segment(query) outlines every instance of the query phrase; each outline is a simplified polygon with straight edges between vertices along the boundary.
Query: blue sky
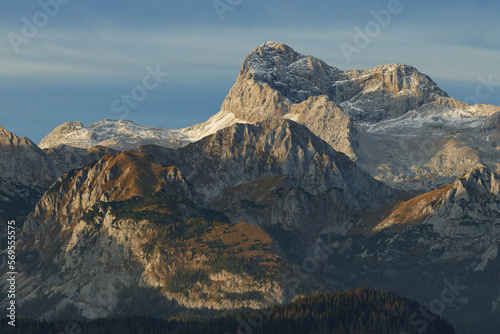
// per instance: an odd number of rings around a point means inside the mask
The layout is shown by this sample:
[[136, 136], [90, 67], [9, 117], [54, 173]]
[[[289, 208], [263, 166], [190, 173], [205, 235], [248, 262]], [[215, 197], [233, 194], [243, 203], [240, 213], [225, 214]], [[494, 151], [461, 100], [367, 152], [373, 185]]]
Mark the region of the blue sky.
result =
[[[497, 84], [492, 91], [482, 90], [480, 102], [500, 105], [500, 4], [496, 1], [441, 1], [437, 4], [430, 1], [402, 0], [388, 22], [372, 33], [368, 45], [359, 48], [348, 61], [340, 47], [341, 43], [355, 45], [356, 27], [362, 31], [376, 20], [371, 13], [386, 10], [397, 1], [297, 1], [219, 0], [227, 10], [220, 16], [215, 9], [213, 0], [194, 1], [66, 0], [41, 0], [41, 3], [61, 2], [52, 16], [40, 14], [43, 9], [38, 1], [1, 0], [0, 12], [0, 125], [19, 135], [28, 137], [37, 143], [56, 126], [66, 121], [80, 121], [87, 125], [106, 118], [116, 119], [122, 116], [112, 111], [111, 104], [123, 94], [128, 94], [141, 83], [148, 72], [147, 67], [154, 68], [158, 65], [169, 75], [127, 114], [127, 118], [144, 125], [178, 128], [202, 122], [218, 111], [222, 102], [237, 76], [245, 56], [265, 41], [271, 40], [288, 44], [298, 52], [313, 55], [340, 69], [365, 69], [382, 64], [401, 63], [412, 65], [431, 77], [450, 95], [462, 100], [474, 98], [483, 78]], [[38, 19], [37, 33], [23, 34], [22, 30], [26, 20], [32, 24]], [[12, 46], [12, 36], [22, 36], [24, 45], [16, 39], [18, 53]]]

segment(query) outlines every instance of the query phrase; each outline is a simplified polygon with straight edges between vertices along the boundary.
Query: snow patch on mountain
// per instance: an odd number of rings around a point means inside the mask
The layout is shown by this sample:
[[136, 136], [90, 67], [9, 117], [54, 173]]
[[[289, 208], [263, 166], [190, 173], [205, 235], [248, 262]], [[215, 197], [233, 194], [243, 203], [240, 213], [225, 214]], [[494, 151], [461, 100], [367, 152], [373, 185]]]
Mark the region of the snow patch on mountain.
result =
[[90, 125], [86, 127], [80, 122], [65, 123], [58, 127], [54, 130], [40, 142], [39, 147], [43, 149], [47, 149], [57, 147], [64, 145], [86, 149], [98, 145], [120, 150], [132, 149], [144, 145], [152, 144], [169, 148], [177, 148], [198, 140], [228, 126], [238, 123], [245, 123], [231, 114], [218, 113], [208, 120], [207, 122], [183, 129], [167, 129], [159, 127], [154, 127], [142, 126], [127, 120], [113, 120], [107, 119]]
[[[420, 135], [421, 130], [430, 132], [443, 134], [449, 132], [449, 129], [458, 130], [480, 128], [484, 125], [490, 115], [472, 107], [468, 108], [460, 108], [444, 107], [433, 103], [432, 107], [428, 106], [407, 112], [406, 114], [394, 119], [385, 120], [378, 122], [357, 122], [358, 128], [364, 131], [372, 133], [378, 133], [393, 134], [405, 136], [415, 136]], [[354, 109], [362, 111], [351, 104], [348, 100], [341, 105], [346, 109]]]

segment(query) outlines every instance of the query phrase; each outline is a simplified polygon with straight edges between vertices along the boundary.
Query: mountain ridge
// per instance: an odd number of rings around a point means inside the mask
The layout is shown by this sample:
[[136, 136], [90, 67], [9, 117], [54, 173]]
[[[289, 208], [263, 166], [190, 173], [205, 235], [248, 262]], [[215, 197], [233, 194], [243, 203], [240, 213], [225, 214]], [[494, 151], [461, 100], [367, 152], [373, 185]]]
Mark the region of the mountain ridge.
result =
[[[375, 178], [401, 190], [416, 193], [423, 193], [450, 182], [472, 167], [482, 165], [497, 169], [499, 137], [494, 128], [499, 126], [500, 107], [485, 105], [470, 106], [447, 95], [430, 77], [407, 65], [395, 64], [381, 65], [371, 69], [342, 71], [314, 57], [300, 54], [285, 44], [266, 42], [250, 53], [245, 59], [235, 83], [224, 100], [219, 111], [206, 122], [182, 129], [175, 130], [141, 127], [129, 121], [102, 121], [76, 131], [54, 131], [41, 141], [43, 147], [74, 143], [78, 136], [99, 138], [93, 141], [85, 141], [84, 148], [97, 144], [120, 150], [151, 144], [172, 148], [178, 148], [201, 139], [235, 123], [254, 123], [272, 119], [285, 118], [303, 124], [336, 150], [344, 153]], [[457, 133], [464, 133], [463, 138], [457, 138]], [[105, 132], [102, 128], [114, 129]], [[485, 147], [485, 151], [476, 148]]]
[[[255, 49], [244, 61], [236, 82], [223, 102], [220, 111], [204, 123], [178, 130], [144, 127], [129, 121], [104, 120], [85, 127], [80, 122], [64, 123], [43, 140], [43, 149], [0, 128], [0, 153], [5, 163], [0, 175], [6, 194], [0, 193], [1, 218], [11, 219], [12, 194], [24, 208], [19, 226], [19, 301], [22, 312], [34, 317], [56, 317], [69, 309], [73, 315], [89, 318], [111, 314], [138, 290], [160, 303], [197, 310], [207, 306], [217, 310], [232, 310], [242, 307], [259, 309], [271, 303], [284, 303], [302, 294], [362, 286], [389, 289], [426, 303], [434, 301], [437, 293], [454, 281], [456, 300], [446, 304], [445, 316], [455, 321], [471, 313], [479, 323], [479, 313], [493, 320], [498, 313], [500, 222], [500, 108], [483, 105], [470, 106], [449, 97], [428, 77], [409, 66], [394, 64], [363, 71], [341, 71], [311, 56], [302, 55], [283, 44], [268, 42]], [[21, 183], [20, 192], [7, 194]]]

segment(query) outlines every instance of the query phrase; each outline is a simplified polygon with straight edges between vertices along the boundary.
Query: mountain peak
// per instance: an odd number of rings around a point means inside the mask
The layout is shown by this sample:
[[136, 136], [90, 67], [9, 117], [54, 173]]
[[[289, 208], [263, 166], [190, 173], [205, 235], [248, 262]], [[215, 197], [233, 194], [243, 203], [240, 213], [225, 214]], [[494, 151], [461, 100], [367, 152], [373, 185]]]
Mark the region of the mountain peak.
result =
[[478, 194], [487, 194], [485, 193], [493, 194], [500, 197], [500, 176], [488, 168], [481, 166], [469, 170], [465, 173], [454, 183], [457, 188], [461, 188], [463, 187], [469, 191], [472, 191]]
[[285, 44], [269, 41], [258, 47], [245, 58], [238, 78], [223, 104], [220, 112], [233, 115], [239, 120], [249, 122], [260, 121], [271, 116], [285, 116], [298, 117], [290, 114], [292, 107], [307, 101], [313, 97], [325, 96], [341, 110], [355, 121], [374, 123], [389, 119], [395, 119], [423, 105], [432, 103], [445, 104], [449, 103], [447, 94], [439, 88], [431, 78], [421, 73], [414, 67], [397, 63], [378, 66], [371, 69], [342, 71], [329, 65], [317, 58], [301, 54]]
[[256, 82], [268, 82], [273, 80], [272, 74], [278, 71], [279, 69], [287, 67], [298, 60], [304, 58], [305, 56], [295, 52], [292, 48], [284, 44], [270, 41], [262, 44], [246, 57], [241, 70], [240, 75], [244, 75], [248, 74], [254, 77]]
[[10, 143], [10, 145], [18, 145], [22, 144], [25, 145], [36, 146], [31, 141], [31, 140], [25, 137], [20, 137], [15, 134], [15, 133], [11, 132], [4, 128], [4, 127], [0, 126], [0, 143], [4, 142], [5, 143]]
[[276, 42], [270, 41], [264, 43], [253, 52], [257, 51], [262, 55], [262, 51], [266, 51], [271, 52], [285, 56], [286, 55], [291, 56], [291, 60], [296, 59], [296, 56], [301, 55], [295, 52], [295, 50], [288, 46], [288, 45]]
[[293, 51], [293, 49], [287, 45], [282, 43], [272, 41], [268, 41], [264, 43], [259, 47], [264, 47], [279, 49], [285, 48], [289, 49]]
[[0, 126], [0, 136], [7, 136], [13, 134], [4, 128], [4, 127]]
[[[24, 183], [40, 186], [45, 186], [51, 183], [54, 176], [53, 170], [50, 162], [44, 152], [29, 139], [25, 137], [20, 137], [0, 126], [0, 160], [0, 181], [5, 178], [14, 179]], [[35, 169], [33, 166], [37, 166]]]
[[85, 127], [79, 122], [64, 123], [56, 128], [40, 142], [39, 147], [43, 149], [51, 148], [63, 145], [87, 149], [94, 146], [99, 145], [118, 150], [122, 150], [131, 149], [141, 145], [153, 144], [168, 147], [177, 147], [182, 146], [182, 139], [187, 136], [181, 134], [179, 131], [153, 127], [141, 126], [129, 120], [117, 120], [105, 119]]

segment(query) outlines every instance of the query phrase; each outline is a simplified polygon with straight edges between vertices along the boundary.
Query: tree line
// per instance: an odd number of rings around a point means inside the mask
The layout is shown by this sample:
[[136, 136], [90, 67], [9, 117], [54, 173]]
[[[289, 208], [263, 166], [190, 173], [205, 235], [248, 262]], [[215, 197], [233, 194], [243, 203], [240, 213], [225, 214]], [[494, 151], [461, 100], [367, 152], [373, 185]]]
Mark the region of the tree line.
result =
[[346, 291], [324, 293], [305, 297], [300, 297], [289, 304], [272, 306], [262, 310], [250, 310], [208, 319], [161, 319], [144, 316], [123, 316], [111, 318], [96, 319], [91, 321], [76, 320], [72, 322], [60, 320], [52, 322], [19, 318], [17, 328], [8, 328], [7, 319], [2, 319], [0, 323], [1, 333], [13, 333], [22, 334], [26, 333], [109, 334], [135, 334], [140, 333], [161, 334], [222, 334], [243, 333], [262, 334], [266, 333], [279, 334], [332, 334], [363, 333], [398, 334], [402, 332], [432, 334], [430, 333], [455, 334], [453, 327], [445, 321], [436, 316], [432, 322], [418, 322], [414, 315], [419, 313], [420, 304], [392, 293], [366, 288], [359, 288]]

